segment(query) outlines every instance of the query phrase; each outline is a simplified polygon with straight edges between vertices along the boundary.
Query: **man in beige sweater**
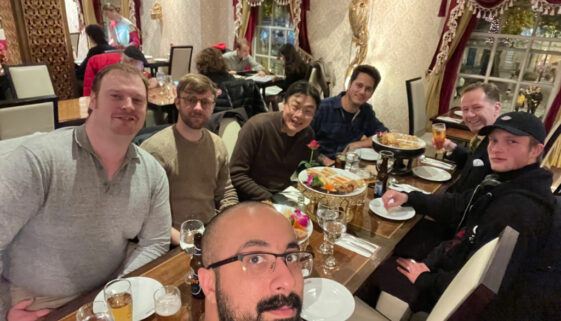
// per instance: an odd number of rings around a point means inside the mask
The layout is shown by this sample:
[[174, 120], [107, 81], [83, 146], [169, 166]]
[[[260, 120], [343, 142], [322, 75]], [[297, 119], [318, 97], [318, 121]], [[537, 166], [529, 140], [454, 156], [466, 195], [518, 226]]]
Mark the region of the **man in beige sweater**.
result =
[[168, 127], [149, 138], [141, 146], [155, 157], [164, 168], [167, 174], [170, 186], [170, 200], [172, 215], [172, 225], [171, 240], [172, 244], [179, 244], [180, 234], [178, 230], [183, 222], [188, 219], [198, 219], [206, 223], [215, 215], [228, 207], [238, 203], [237, 195], [230, 179], [228, 153], [221, 138], [204, 128], [214, 108], [217, 90], [213, 82], [205, 76], [198, 74], [187, 74], [181, 80], [177, 88], [177, 95], [175, 102], [180, 117], [175, 125]]

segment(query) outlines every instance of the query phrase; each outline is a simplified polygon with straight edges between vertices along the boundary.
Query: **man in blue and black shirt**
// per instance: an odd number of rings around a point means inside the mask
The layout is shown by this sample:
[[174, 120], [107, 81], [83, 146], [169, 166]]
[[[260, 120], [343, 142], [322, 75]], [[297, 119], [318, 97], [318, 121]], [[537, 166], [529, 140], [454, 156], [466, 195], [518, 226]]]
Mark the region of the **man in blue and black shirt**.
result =
[[[372, 105], [367, 103], [373, 94], [381, 79], [380, 73], [375, 67], [368, 65], [358, 65], [351, 75], [349, 88], [346, 92], [342, 92], [337, 96], [324, 99], [320, 104], [311, 125], [315, 132], [316, 138], [319, 144], [320, 160], [327, 166], [333, 164], [336, 153], [346, 151], [351, 151], [359, 148], [372, 146], [371, 137], [378, 132], [388, 131], [387, 127], [376, 117]], [[365, 140], [360, 140], [364, 136], [369, 138]]]

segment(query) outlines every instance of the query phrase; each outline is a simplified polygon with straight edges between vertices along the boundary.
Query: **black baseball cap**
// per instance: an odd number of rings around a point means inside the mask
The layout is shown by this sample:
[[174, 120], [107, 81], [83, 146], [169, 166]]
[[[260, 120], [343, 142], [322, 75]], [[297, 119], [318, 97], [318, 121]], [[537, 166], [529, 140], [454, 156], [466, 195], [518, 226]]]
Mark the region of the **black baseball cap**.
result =
[[129, 57], [139, 61], [142, 61], [145, 66], [148, 64], [148, 63], [143, 53], [136, 47], [132, 45], [130, 46], [129, 46], [124, 50], [124, 54]]
[[546, 136], [545, 128], [541, 120], [534, 115], [526, 112], [508, 112], [498, 117], [493, 125], [486, 126], [479, 130], [479, 135], [487, 135], [494, 129], [499, 128], [517, 136], [530, 136], [534, 138], [538, 141], [543, 144], [545, 140]]

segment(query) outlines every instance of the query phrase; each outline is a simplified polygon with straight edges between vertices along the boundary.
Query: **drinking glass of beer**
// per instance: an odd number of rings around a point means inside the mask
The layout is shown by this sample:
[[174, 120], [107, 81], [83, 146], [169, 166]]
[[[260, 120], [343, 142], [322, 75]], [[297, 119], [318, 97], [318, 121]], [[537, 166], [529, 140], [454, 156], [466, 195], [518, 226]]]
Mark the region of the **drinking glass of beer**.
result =
[[133, 308], [131, 284], [129, 280], [125, 279], [115, 279], [106, 284], [104, 288], [104, 297], [111, 313], [115, 321], [132, 321]]
[[175, 286], [165, 286], [155, 291], [154, 295], [155, 311], [158, 320], [165, 321], [177, 321], [181, 320], [181, 309], [182, 303], [180, 290]]
[[439, 153], [444, 153], [444, 143], [446, 136], [446, 125], [443, 123], [436, 123], [432, 125], [432, 127], [433, 139], [435, 147], [437, 151], [437, 155]]

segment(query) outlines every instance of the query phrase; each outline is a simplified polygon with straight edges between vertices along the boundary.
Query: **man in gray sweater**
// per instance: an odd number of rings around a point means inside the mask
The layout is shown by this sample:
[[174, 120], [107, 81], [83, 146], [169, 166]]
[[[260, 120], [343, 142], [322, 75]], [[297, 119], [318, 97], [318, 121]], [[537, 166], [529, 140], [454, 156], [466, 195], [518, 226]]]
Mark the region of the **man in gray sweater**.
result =
[[[147, 106], [147, 81], [137, 70], [119, 63], [106, 68], [95, 76], [90, 103], [91, 114], [83, 126], [58, 130], [27, 141], [0, 160], [0, 319], [17, 320], [34, 320], [72, 299], [105, 283], [118, 275], [130, 272], [165, 253], [169, 246], [171, 221], [167, 178], [163, 169], [151, 155], [130, 143], [144, 122]], [[126, 256], [129, 240], [139, 238], [138, 246], [130, 256]]]

